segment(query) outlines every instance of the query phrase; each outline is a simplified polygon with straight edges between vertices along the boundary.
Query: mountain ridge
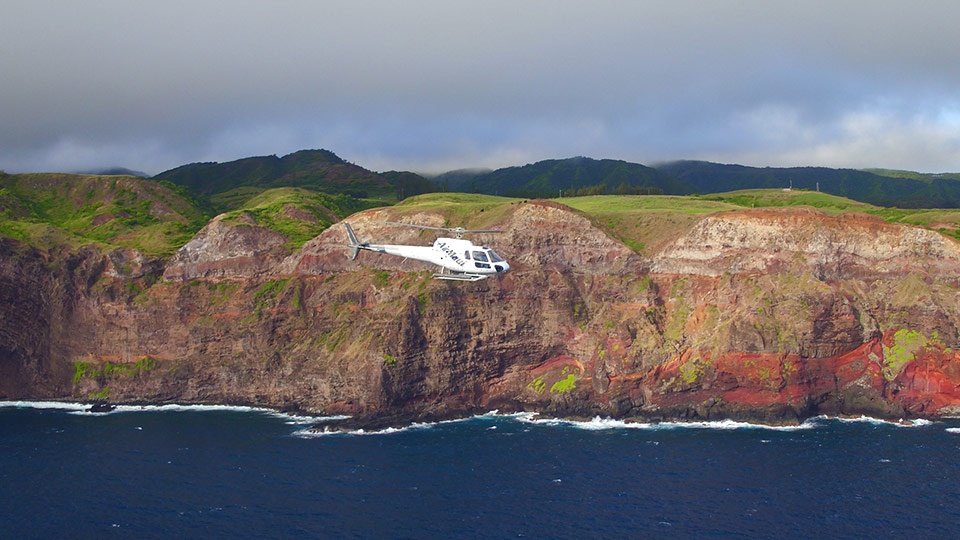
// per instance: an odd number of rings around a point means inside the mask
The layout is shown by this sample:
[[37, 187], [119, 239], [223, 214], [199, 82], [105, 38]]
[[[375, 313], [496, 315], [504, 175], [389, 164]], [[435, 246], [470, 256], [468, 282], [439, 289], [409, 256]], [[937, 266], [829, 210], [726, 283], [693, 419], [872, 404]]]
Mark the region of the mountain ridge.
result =
[[926, 174], [902, 172], [898, 175], [882, 170], [837, 169], [825, 167], [751, 167], [733, 164], [720, 164], [702, 161], [678, 161], [657, 166], [659, 170], [688, 182], [700, 193], [762, 188], [801, 189], [820, 191], [882, 206], [909, 208], [955, 208], [960, 206], [960, 175], [950, 174]]
[[303, 187], [327, 193], [342, 193], [358, 198], [383, 198], [396, 200], [433, 189], [429, 181], [411, 173], [378, 174], [346, 161], [329, 150], [302, 150], [280, 157], [275, 155], [250, 157], [223, 163], [213, 162], [186, 164], [155, 175], [153, 179], [183, 185], [196, 192], [207, 195], [226, 192], [236, 188], [255, 186], [268, 188], [277, 187]]
[[544, 160], [524, 165], [495, 169], [459, 169], [430, 177], [407, 171], [373, 172], [346, 161], [328, 150], [302, 150], [282, 157], [272, 156], [251, 157], [224, 163], [193, 163], [169, 170], [152, 177], [186, 186], [201, 194], [211, 195], [242, 187], [301, 187], [331, 193], [343, 193], [359, 198], [370, 198], [391, 202], [422, 193], [452, 191], [522, 197], [526, 198], [607, 194], [701, 194], [760, 188], [801, 189], [820, 191], [882, 206], [912, 208], [960, 208], [960, 173], [930, 174], [880, 169], [843, 169], [813, 166], [791, 167], [755, 167], [688, 160], [662, 163], [652, 167], [622, 160], [579, 157]]

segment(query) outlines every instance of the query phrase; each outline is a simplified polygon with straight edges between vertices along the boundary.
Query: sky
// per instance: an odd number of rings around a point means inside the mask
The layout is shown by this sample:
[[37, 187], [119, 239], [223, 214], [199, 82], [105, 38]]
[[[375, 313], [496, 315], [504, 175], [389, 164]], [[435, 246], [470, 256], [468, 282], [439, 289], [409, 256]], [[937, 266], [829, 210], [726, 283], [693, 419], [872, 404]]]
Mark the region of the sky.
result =
[[180, 165], [323, 148], [368, 169], [436, 173], [461, 168], [514, 166], [572, 156], [618, 159], [649, 165], [682, 158], [758, 166], [876, 167], [931, 172], [960, 172], [960, 1], [594, 0], [215, 1], [211, 0], [4, 0], [0, 6], [0, 170], [8, 172], [77, 171], [119, 166], [154, 174]]

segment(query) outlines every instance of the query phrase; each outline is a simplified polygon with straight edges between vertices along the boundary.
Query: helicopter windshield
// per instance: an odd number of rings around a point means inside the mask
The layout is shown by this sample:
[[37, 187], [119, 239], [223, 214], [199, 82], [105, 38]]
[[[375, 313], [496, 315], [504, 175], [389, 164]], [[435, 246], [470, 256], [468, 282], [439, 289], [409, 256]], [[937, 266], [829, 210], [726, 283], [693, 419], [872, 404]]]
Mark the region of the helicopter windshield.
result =
[[496, 263], [497, 262], [505, 262], [504, 260], [491, 249], [487, 251], [491, 261], [492, 262]]

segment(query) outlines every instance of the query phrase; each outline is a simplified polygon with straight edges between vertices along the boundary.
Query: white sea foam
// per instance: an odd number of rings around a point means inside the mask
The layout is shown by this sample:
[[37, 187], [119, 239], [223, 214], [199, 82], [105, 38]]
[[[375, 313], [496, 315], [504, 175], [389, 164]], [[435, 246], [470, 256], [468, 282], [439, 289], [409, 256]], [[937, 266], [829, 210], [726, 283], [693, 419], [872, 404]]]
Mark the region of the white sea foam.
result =
[[383, 429], [375, 430], [355, 429], [357, 430], [341, 430], [327, 426], [316, 426], [295, 431], [292, 436], [302, 438], [311, 438], [331, 436], [376, 435], [386, 435], [410, 431], [429, 429], [439, 423], [415, 423], [407, 426], [399, 427], [388, 427]]
[[72, 411], [71, 414], [106, 415], [145, 412], [230, 412], [251, 413], [251, 412], [274, 415], [281, 415], [278, 412], [270, 409], [245, 406], [219, 405], [170, 404], [163, 405], [115, 405], [110, 411], [96, 412], [89, 411], [89, 404], [84, 410], [76, 411]]
[[814, 423], [805, 422], [795, 425], [773, 425], [759, 424], [730, 420], [723, 420], [721, 421], [699, 422], [672, 422], [666, 423], [666, 428], [684, 428], [707, 429], [723, 430], [754, 429], [780, 431], [794, 431], [810, 429], [815, 427]]
[[572, 427], [585, 430], [597, 431], [615, 429], [651, 429], [657, 426], [650, 423], [628, 422], [609, 418], [595, 417], [588, 421], [580, 421], [558, 418], [546, 418], [538, 416], [534, 414], [526, 414], [516, 418], [520, 421], [539, 425]]
[[[891, 426], [908, 428], [930, 426], [933, 422], [926, 419], [919, 419], [907, 420], [901, 419], [897, 421], [886, 420], [862, 415], [858, 417], [839, 417], [831, 418], [843, 423], [865, 423], [875, 425]], [[827, 419], [827, 417], [816, 417], [819, 419]]]
[[960, 428], [955, 427], [953, 428], [946, 428], [945, 431], [951, 433], [955, 433], [960, 434]]
[[50, 409], [72, 411], [84, 411], [89, 409], [91, 405], [79, 403], [48, 401], [0, 401], [0, 408], [22, 408], [45, 409]]
[[586, 430], [639, 429], [654, 430], [681, 429], [706, 429], [721, 430], [744, 429], [760, 429], [780, 431], [790, 431], [810, 429], [816, 426], [808, 421], [798, 425], [784, 426], [757, 424], [730, 420], [691, 422], [633, 422], [600, 417], [595, 417], [588, 421], [578, 421], [565, 419], [536, 417], [536, 415], [522, 416], [519, 420], [541, 425], [565, 426]]
[[62, 410], [71, 414], [101, 416], [115, 414], [145, 412], [226, 412], [259, 413], [283, 419], [289, 424], [311, 424], [323, 419], [335, 420], [349, 418], [346, 416], [336, 416], [326, 417], [295, 415], [267, 408], [247, 406], [222, 405], [180, 404], [146, 405], [113, 405], [110, 411], [92, 412], [90, 403], [47, 401], [0, 401], [0, 407], [24, 408]]
[[[890, 421], [862, 415], [858, 417], [838, 417], [820, 416], [809, 419], [799, 425], [785, 426], [759, 424], [730, 420], [687, 422], [678, 421], [664, 422], [635, 422], [599, 417], [584, 421], [545, 417], [533, 412], [523, 412], [502, 414], [495, 410], [469, 417], [425, 423], [413, 423], [407, 426], [386, 428], [379, 430], [355, 430], [351, 431], [333, 430], [315, 431], [313, 427], [296, 431], [295, 436], [309, 437], [350, 434], [361, 435], [383, 435], [430, 428], [439, 425], [481, 419], [492, 419], [503, 418], [538, 425], [571, 427], [584, 430], [644, 429], [651, 430], [684, 429], [706, 429], [719, 430], [758, 429], [780, 431], [791, 431], [811, 429], [824, 422], [832, 420], [847, 423], [865, 423], [901, 427], [919, 427], [933, 425], [932, 421], [924, 419]], [[125, 413], [148, 412], [213, 412], [220, 411], [264, 414], [282, 419], [289, 425], [313, 425], [325, 420], [332, 421], [350, 418], [344, 415], [328, 416], [295, 415], [268, 408], [232, 405], [173, 404], [153, 405], [115, 405], [110, 411], [91, 412], [91, 403], [40, 400], [36, 401], [0, 401], [0, 408], [24, 408], [62, 410], [72, 414], [98, 416]], [[960, 428], [946, 428], [950, 433], [960, 433]]]
[[[892, 422], [883, 420], [876, 418], [862, 415], [858, 417], [835, 417], [833, 419], [843, 423], [866, 423], [876, 425], [880, 425], [891, 424]], [[831, 418], [823, 416], [818, 418], [826, 420]]]
[[[110, 411], [96, 414], [103, 414], [150, 411], [225, 411], [248, 412], [263, 412], [281, 414], [271, 409], [245, 406], [219, 405], [175, 404], [166, 404], [162, 405], [112, 405]], [[88, 412], [93, 405], [89, 403], [50, 401], [0, 401], [0, 407], [30, 408], [37, 409], [52, 409], [69, 411]]]
[[[299, 437], [308, 438], [338, 435], [387, 435], [409, 431], [429, 429], [439, 425], [459, 423], [474, 420], [487, 420], [501, 418], [513, 418], [520, 419], [528, 417], [533, 417], [536, 413], [521, 413], [501, 414], [495, 409], [487, 412], [467, 417], [431, 422], [416, 422], [400, 427], [392, 427], [376, 430], [359, 429], [355, 430], [342, 430], [325, 426], [317, 426], [296, 431], [293, 435]], [[314, 424], [322, 420], [332, 420], [343, 419], [348, 417], [328, 417], [323, 419], [319, 418], [312, 419]], [[487, 429], [495, 429], [495, 426]]]

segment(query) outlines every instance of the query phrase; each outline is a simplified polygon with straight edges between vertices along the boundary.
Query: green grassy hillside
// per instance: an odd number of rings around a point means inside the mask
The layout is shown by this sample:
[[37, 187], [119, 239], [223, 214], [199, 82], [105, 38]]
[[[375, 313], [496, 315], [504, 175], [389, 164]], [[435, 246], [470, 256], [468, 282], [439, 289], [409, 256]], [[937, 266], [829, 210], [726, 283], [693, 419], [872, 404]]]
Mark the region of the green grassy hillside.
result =
[[739, 208], [737, 205], [719, 200], [708, 200], [685, 196], [593, 196], [556, 199], [554, 200], [580, 211], [590, 217], [594, 223], [606, 228], [611, 234], [639, 253], [655, 249], [685, 230], [703, 214]]
[[434, 193], [412, 197], [394, 206], [402, 214], [413, 214], [425, 210], [439, 212], [445, 216], [447, 220], [444, 226], [453, 227], [464, 227], [470, 229], [477, 229], [496, 228], [497, 223], [502, 221], [512, 205], [517, 203], [519, 199], [478, 194], [452, 193]]
[[62, 245], [75, 246], [92, 243], [110, 247], [129, 247], [150, 255], [169, 255], [193, 236], [210, 219], [209, 211], [185, 192], [181, 193], [174, 187], [136, 177], [57, 174], [0, 175], [0, 235], [20, 240], [44, 249]]
[[816, 208], [830, 214], [834, 214], [851, 211], [864, 212], [869, 212], [879, 207], [873, 205], [838, 196], [820, 192], [805, 190], [759, 189], [749, 189], [699, 196], [701, 200], [724, 202], [742, 207], [772, 207], [795, 206], [808, 206]]
[[956, 180], [960, 180], [960, 173], [921, 173], [913, 171], [873, 168], [863, 170], [873, 174], [893, 178], [903, 178], [928, 181], [929, 182], [939, 179]]
[[289, 240], [288, 246], [292, 251], [344, 217], [367, 207], [355, 199], [342, 195], [330, 195], [297, 188], [276, 188], [242, 195], [243, 201], [226, 213], [225, 222], [243, 224], [252, 221], [255, 225], [273, 230], [282, 234]]

